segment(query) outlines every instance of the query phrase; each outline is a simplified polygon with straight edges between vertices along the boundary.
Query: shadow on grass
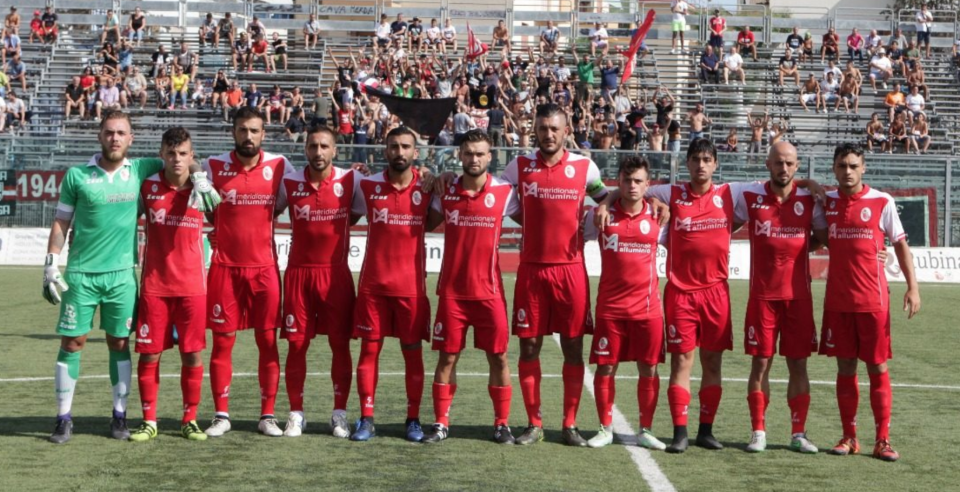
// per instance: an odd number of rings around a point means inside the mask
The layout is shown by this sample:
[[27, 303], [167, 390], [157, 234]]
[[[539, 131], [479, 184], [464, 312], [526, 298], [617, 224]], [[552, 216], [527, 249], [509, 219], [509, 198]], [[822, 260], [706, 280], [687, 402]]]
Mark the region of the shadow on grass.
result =
[[[62, 335], [52, 334], [32, 334], [10, 333], [0, 333], [0, 337], [9, 337], [24, 338], [38, 340], [60, 340]], [[91, 338], [93, 337], [87, 339], [87, 343], [98, 343], [105, 342], [105, 338]]]

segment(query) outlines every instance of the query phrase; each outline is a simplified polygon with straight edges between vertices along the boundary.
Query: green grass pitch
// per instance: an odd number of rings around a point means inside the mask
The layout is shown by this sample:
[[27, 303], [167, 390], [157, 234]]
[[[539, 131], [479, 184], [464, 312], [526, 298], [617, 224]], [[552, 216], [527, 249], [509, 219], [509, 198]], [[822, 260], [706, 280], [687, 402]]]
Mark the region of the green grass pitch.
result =
[[[244, 375], [233, 379], [231, 405], [235, 430], [223, 438], [196, 444], [179, 438], [180, 391], [177, 378], [162, 379], [159, 405], [160, 437], [146, 444], [121, 443], [107, 438], [110, 403], [106, 348], [101, 333], [94, 332], [83, 356], [82, 372], [74, 404], [75, 438], [64, 447], [46, 443], [55, 412], [52, 373], [58, 342], [53, 330], [57, 310], [40, 298], [40, 268], [3, 268], [0, 277], [0, 490], [163, 491], [210, 490], [579, 490], [638, 491], [650, 488], [625, 448], [619, 443], [601, 450], [571, 449], [559, 443], [561, 379], [561, 355], [557, 344], [546, 339], [542, 357], [545, 443], [527, 448], [498, 446], [489, 441], [493, 412], [486, 390], [486, 365], [482, 353], [468, 348], [461, 360], [458, 392], [451, 412], [452, 437], [440, 446], [413, 445], [401, 439], [404, 414], [403, 364], [396, 341], [389, 340], [382, 356], [377, 415], [379, 437], [369, 443], [354, 443], [327, 436], [331, 397], [328, 348], [324, 339], [315, 341], [310, 354], [306, 401], [307, 433], [299, 439], [269, 438], [256, 434], [258, 403], [256, 349], [251, 332], [241, 334], [234, 355], [235, 371]], [[908, 322], [900, 311], [893, 312], [894, 356], [890, 365], [894, 390], [892, 442], [903, 458], [893, 465], [863, 456], [842, 458], [824, 455], [802, 456], [788, 451], [789, 419], [784, 383], [775, 383], [768, 415], [768, 452], [755, 456], [742, 451], [750, 431], [744, 378], [749, 374], [749, 359], [742, 354], [742, 327], [748, 283], [731, 282], [736, 350], [726, 356], [724, 394], [714, 432], [728, 447], [717, 453], [694, 448], [682, 455], [651, 454], [676, 490], [960, 490], [960, 452], [952, 440], [960, 438], [960, 381], [955, 360], [960, 348], [955, 310], [960, 286], [922, 285], [923, 307], [920, 317]], [[809, 363], [813, 387], [808, 432], [820, 448], [830, 447], [841, 435], [834, 394], [834, 362], [817, 356]], [[616, 404], [636, 431], [635, 368], [621, 367]], [[866, 454], [872, 449], [873, 421], [866, 386], [861, 386], [860, 433]], [[514, 393], [511, 422], [516, 434], [527, 424], [515, 375], [516, 341], [511, 340]], [[585, 390], [579, 414], [579, 426], [589, 438], [598, 425], [594, 401]], [[664, 384], [653, 431], [664, 440], [671, 438], [671, 426]], [[430, 384], [435, 355], [426, 350], [427, 381], [421, 420], [432, 422]], [[179, 357], [168, 351], [160, 368], [164, 375], [179, 374]], [[140, 414], [135, 377], [128, 411], [132, 426], [139, 424]], [[206, 383], [199, 413], [205, 428], [213, 410]], [[277, 415], [284, 420], [287, 404], [282, 380]], [[778, 359], [770, 377], [785, 380], [785, 365]], [[691, 434], [695, 434], [697, 381], [691, 406]], [[905, 286], [893, 284], [892, 301], [897, 306]], [[351, 419], [356, 418], [355, 383], [349, 409]], [[823, 297], [824, 284], [814, 283], [816, 299]], [[513, 276], [506, 275], [505, 285], [512, 292]]]

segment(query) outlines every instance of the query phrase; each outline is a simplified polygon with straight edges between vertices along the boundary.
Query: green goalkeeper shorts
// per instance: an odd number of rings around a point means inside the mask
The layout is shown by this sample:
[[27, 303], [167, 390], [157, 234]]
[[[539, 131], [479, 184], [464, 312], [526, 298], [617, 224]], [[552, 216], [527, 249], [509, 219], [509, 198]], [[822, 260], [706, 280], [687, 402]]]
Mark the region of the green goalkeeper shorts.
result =
[[91, 331], [95, 312], [100, 306], [100, 328], [109, 335], [118, 338], [129, 337], [134, 316], [138, 290], [138, 285], [135, 270], [131, 268], [112, 272], [100, 273], [80, 273], [67, 271], [63, 277], [69, 288], [63, 292], [59, 318], [56, 330], [57, 334], [70, 337], [78, 337], [86, 335]]

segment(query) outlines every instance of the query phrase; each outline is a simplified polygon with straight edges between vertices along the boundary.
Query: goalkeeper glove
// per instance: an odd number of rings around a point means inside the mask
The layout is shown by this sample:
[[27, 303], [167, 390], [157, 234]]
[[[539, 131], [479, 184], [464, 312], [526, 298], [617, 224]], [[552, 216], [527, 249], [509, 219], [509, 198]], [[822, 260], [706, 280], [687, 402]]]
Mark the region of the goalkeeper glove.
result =
[[56, 305], [60, 303], [61, 299], [60, 291], [68, 291], [68, 286], [64, 280], [58, 266], [59, 254], [51, 253], [46, 256], [43, 281], [43, 297], [52, 304]]
[[189, 201], [189, 206], [205, 213], [214, 211], [221, 202], [221, 197], [213, 187], [211, 182], [207, 178], [206, 172], [200, 172], [190, 173], [190, 178], [193, 185], [193, 189]]

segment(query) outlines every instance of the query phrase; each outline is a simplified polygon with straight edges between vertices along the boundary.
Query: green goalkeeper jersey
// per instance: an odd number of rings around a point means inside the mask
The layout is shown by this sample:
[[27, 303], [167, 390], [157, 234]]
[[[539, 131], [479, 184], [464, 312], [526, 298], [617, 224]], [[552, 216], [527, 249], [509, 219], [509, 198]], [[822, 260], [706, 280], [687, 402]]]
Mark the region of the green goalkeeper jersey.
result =
[[67, 271], [78, 273], [103, 273], [133, 268], [137, 260], [137, 221], [139, 213], [139, 193], [142, 182], [162, 169], [163, 161], [157, 158], [127, 159], [111, 176], [98, 165], [100, 155], [94, 155], [86, 165], [77, 166], [68, 170], [61, 185], [57, 217], [72, 217], [72, 233], [69, 237], [69, 245]]

